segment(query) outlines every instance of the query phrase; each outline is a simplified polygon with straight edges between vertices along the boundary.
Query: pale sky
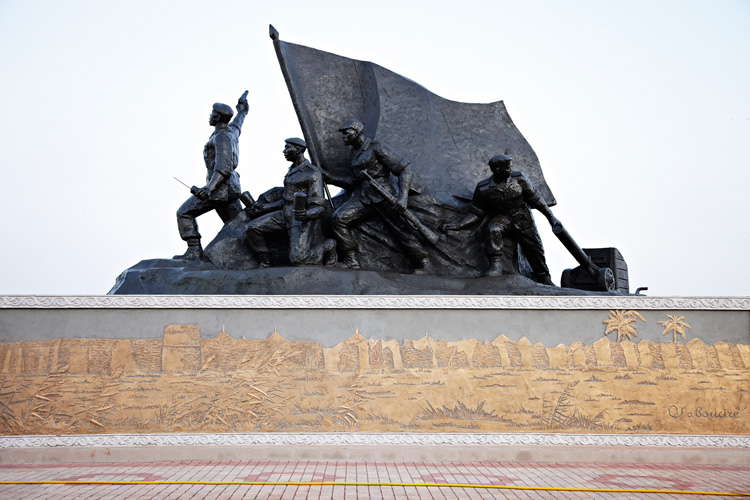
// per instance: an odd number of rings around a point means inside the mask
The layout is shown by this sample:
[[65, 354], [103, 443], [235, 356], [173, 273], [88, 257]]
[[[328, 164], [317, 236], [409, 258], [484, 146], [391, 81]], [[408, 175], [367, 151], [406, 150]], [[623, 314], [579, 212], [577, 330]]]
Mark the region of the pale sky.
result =
[[[444, 98], [466, 102], [504, 101], [512, 119], [535, 150], [558, 204], [552, 210], [582, 247], [618, 247], [629, 265], [631, 288], [648, 285], [650, 296], [750, 296], [750, 218], [746, 200], [750, 181], [750, 0], [684, 1], [382, 1], [377, 2], [291, 1], [277, 2], [43, 1], [0, 0], [0, 141], [5, 182], [0, 199], [0, 295], [106, 295], [120, 272], [144, 259], [170, 257], [185, 250], [176, 228], [175, 211], [190, 194], [171, 177], [202, 186], [205, 175], [201, 149], [212, 131], [207, 119], [214, 101], [232, 104], [248, 88], [250, 109], [240, 140], [240, 173], [243, 188], [255, 196], [281, 183], [288, 164], [282, 156], [283, 138], [302, 135], [267, 31], [270, 22], [284, 40], [379, 64], [417, 82]], [[544, 217], [537, 217], [554, 282], [565, 268], [578, 265], [554, 237]], [[220, 228], [219, 217], [212, 212], [198, 219], [205, 247]]]

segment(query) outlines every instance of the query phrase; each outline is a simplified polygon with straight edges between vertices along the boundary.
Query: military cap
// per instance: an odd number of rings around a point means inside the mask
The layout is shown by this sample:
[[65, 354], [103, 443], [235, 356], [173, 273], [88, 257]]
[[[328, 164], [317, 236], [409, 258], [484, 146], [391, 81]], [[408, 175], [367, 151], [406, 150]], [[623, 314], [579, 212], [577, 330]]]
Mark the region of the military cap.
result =
[[364, 130], [364, 126], [359, 120], [355, 119], [348, 119], [338, 130], [341, 132], [351, 129], [356, 131], [361, 134]]
[[231, 118], [234, 113], [233, 109], [229, 106], [225, 104], [221, 103], [213, 103], [213, 110], [219, 114], [225, 117]]
[[489, 161], [487, 165], [492, 166], [500, 164], [508, 163], [512, 161], [512, 157], [502, 154], [501, 154], [493, 156]]
[[289, 138], [285, 139], [285, 143], [298, 146], [304, 148], [302, 149], [307, 149], [306, 143], [303, 139], [295, 137], [291, 138]]

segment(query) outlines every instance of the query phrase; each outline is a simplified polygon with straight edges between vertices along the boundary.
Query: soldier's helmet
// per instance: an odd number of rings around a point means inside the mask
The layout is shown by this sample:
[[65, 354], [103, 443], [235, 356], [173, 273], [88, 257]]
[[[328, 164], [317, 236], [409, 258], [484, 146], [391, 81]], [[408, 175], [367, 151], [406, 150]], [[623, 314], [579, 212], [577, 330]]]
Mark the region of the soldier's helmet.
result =
[[488, 164], [491, 168], [509, 165], [512, 161], [511, 157], [503, 154], [499, 154], [494, 156], [489, 160]]
[[346, 121], [338, 130], [341, 132], [351, 129], [356, 131], [359, 135], [364, 132], [364, 125], [358, 120], [353, 118]]
[[234, 113], [233, 109], [229, 106], [225, 104], [221, 103], [213, 103], [213, 111], [217, 112], [227, 123], [231, 119]]
[[297, 146], [305, 150], [307, 149], [306, 143], [303, 139], [295, 137], [291, 138], [289, 138], [285, 139], [285, 143]]

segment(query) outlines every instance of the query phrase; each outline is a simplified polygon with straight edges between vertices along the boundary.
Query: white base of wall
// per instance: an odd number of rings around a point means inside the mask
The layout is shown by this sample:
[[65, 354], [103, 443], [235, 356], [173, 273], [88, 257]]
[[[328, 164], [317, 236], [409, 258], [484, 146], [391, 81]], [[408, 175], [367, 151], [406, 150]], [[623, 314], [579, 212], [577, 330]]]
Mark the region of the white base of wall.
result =
[[0, 436], [0, 463], [58, 463], [145, 462], [187, 460], [362, 460], [385, 461], [488, 461], [533, 462], [676, 463], [750, 465], [750, 436], [625, 435], [557, 434], [347, 434], [260, 434], [168, 434], [45, 436]]

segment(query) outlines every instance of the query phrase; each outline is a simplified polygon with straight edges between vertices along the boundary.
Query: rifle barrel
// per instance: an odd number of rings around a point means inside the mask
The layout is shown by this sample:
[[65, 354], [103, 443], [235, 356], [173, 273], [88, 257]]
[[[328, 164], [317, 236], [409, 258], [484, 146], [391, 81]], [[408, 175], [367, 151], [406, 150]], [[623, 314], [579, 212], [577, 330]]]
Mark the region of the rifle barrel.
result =
[[[422, 222], [419, 218], [406, 208], [405, 207], [402, 213], [409, 224], [431, 243], [435, 245], [439, 239], [439, 236], [433, 231], [426, 226]], [[370, 181], [370, 185], [385, 199], [395, 207], [398, 205], [398, 201], [379, 184], [366, 170], [361, 170], [362, 175]]]
[[186, 187], [192, 192], [193, 188], [182, 181], [175, 177], [173, 177], [175, 180], [182, 184]]

